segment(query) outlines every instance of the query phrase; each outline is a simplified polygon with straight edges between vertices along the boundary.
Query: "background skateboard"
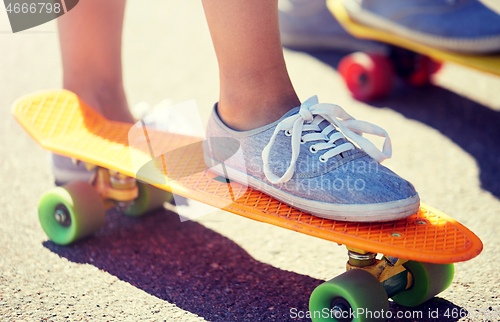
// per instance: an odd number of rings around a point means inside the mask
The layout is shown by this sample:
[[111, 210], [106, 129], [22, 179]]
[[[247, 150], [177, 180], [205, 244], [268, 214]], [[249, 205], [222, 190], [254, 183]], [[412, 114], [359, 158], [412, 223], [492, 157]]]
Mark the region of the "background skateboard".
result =
[[362, 39], [373, 40], [390, 45], [386, 53], [367, 51], [359, 52], [349, 55], [342, 59], [338, 68], [353, 96], [359, 100], [366, 101], [387, 96], [392, 91], [396, 75], [412, 85], [421, 86], [428, 83], [431, 76], [439, 70], [441, 62], [451, 62], [496, 75], [500, 75], [500, 55], [477, 55], [461, 54], [442, 50], [424, 45], [385, 31], [375, 29], [361, 24], [350, 18], [341, 0], [328, 0], [327, 5], [334, 16], [345, 29], [352, 35]]

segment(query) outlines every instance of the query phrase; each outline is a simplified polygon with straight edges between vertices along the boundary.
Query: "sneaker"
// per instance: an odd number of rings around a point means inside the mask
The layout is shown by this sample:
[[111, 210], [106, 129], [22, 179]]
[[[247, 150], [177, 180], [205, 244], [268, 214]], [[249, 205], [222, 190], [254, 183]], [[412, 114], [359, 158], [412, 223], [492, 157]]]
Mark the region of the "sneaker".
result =
[[376, 50], [383, 47], [381, 44], [371, 41], [358, 39], [352, 36], [343, 29], [327, 8], [325, 0], [279, 0], [279, 17], [281, 40], [283, 46], [296, 48], [313, 49], [329, 49], [351, 51], [367, 51]]
[[70, 182], [82, 180], [85, 181], [89, 181], [95, 172], [95, 170], [88, 171], [83, 162], [75, 162], [70, 158], [60, 155], [51, 153], [49, 156], [49, 161], [51, 165], [52, 172], [55, 180], [55, 184], [59, 186], [64, 185]]
[[[319, 104], [317, 97], [312, 97], [287, 113], [276, 122], [250, 131], [235, 131], [227, 127], [218, 116], [216, 104], [209, 120], [207, 131], [208, 146], [205, 150], [205, 163], [217, 174], [248, 185], [300, 210], [328, 219], [355, 221], [382, 221], [398, 219], [409, 216], [417, 212], [419, 207], [419, 196], [412, 185], [378, 162], [391, 156], [391, 143], [386, 131], [376, 125], [354, 119], [339, 106], [331, 104]], [[385, 137], [383, 151], [378, 150], [373, 143], [362, 137], [361, 132]], [[242, 153], [233, 153], [241, 148]], [[237, 144], [229, 144], [231, 140]]]
[[500, 50], [500, 16], [477, 0], [411, 0], [405, 1], [383, 0], [342, 0], [351, 18], [362, 24], [386, 31], [425, 45], [451, 51], [474, 54], [483, 54], [495, 52]]

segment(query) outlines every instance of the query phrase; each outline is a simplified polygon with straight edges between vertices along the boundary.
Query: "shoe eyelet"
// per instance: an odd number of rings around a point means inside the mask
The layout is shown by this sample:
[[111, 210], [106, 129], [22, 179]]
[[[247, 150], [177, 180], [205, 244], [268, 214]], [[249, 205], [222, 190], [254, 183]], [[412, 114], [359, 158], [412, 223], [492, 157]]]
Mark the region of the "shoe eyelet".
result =
[[327, 159], [322, 156], [319, 157], [320, 162], [323, 162], [324, 163], [328, 161], [328, 159]]
[[285, 135], [287, 136], [291, 136], [292, 134], [291, 129], [287, 129], [286, 131], [285, 129]]
[[305, 144], [306, 143], [303, 138], [304, 137], [301, 137], [300, 142], [300, 144]]
[[315, 145], [311, 145], [309, 149], [311, 153], [316, 153], [319, 151], [313, 146]]

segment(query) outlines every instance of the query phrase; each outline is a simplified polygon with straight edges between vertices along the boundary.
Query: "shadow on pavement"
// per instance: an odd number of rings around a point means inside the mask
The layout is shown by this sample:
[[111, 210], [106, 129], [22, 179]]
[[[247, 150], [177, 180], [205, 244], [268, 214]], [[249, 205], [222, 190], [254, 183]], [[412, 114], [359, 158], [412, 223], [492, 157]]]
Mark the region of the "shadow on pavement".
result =
[[177, 214], [165, 210], [156, 212], [139, 219], [127, 217], [113, 211], [108, 213], [105, 225], [95, 236], [67, 247], [59, 246], [49, 241], [44, 243], [45, 247], [73, 262], [91, 264], [150, 294], [175, 305], [182, 309], [198, 315], [210, 321], [290, 321], [290, 308], [296, 307], [300, 310], [307, 310], [309, 295], [322, 281], [292, 272], [281, 270], [253, 259], [245, 250], [229, 239], [193, 221], [180, 222]]
[[475, 159], [480, 171], [481, 188], [500, 198], [500, 112], [491, 109], [473, 101], [442, 88], [434, 86], [428, 86], [421, 88], [406, 89], [393, 93], [396, 94], [382, 101], [376, 102], [371, 105], [382, 107], [388, 107], [402, 114], [407, 118], [416, 120], [434, 128], [450, 139]]
[[[500, 199], [500, 112], [494, 110], [448, 90], [435, 86], [430, 86], [419, 88], [402, 87], [397, 89], [389, 98], [369, 103], [377, 107], [388, 107], [400, 113], [409, 119], [416, 120], [434, 128], [450, 139], [475, 159], [480, 170], [481, 187]], [[339, 61], [347, 54], [328, 51], [308, 51], [306, 53], [336, 69]]]
[[[91, 264], [150, 294], [175, 305], [182, 309], [198, 315], [209, 321], [308, 321], [290, 316], [290, 308], [307, 311], [310, 293], [323, 281], [292, 272], [282, 270], [255, 260], [246, 251], [229, 239], [193, 221], [180, 222], [176, 214], [165, 210], [156, 212], [139, 219], [127, 217], [113, 211], [109, 211], [104, 227], [92, 237], [67, 247], [57, 245], [49, 241], [44, 242], [45, 247], [72, 262]], [[438, 309], [441, 315], [448, 308], [460, 308], [449, 302], [439, 299], [434, 299], [415, 309], [407, 309], [391, 303], [391, 308], [394, 318], [387, 321], [415, 321], [414, 318], [405, 319], [405, 314], [414, 316], [421, 311], [422, 317], [419, 321], [434, 321], [428, 318], [429, 311]], [[403, 312], [402, 318], [396, 318], [398, 312]], [[443, 321], [456, 321], [452, 319]]]

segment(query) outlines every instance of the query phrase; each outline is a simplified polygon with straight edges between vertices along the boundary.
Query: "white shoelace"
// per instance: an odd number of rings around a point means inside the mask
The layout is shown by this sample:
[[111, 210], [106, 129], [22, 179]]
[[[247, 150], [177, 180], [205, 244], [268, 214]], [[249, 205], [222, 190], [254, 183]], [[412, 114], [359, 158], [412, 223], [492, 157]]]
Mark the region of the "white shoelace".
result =
[[[269, 142], [263, 150], [262, 155], [264, 170], [267, 179], [273, 184], [283, 183], [289, 181], [292, 177], [295, 171], [295, 164], [300, 152], [300, 144], [312, 141], [324, 141], [313, 145], [310, 148], [311, 153], [315, 153], [325, 150], [327, 151], [318, 157], [321, 162], [326, 162], [331, 158], [342, 153], [355, 148], [353, 144], [347, 140], [342, 144], [336, 145], [336, 141], [347, 138], [351, 141], [355, 143], [364, 151], [374, 159], [379, 162], [391, 157], [392, 153], [392, 148], [390, 139], [386, 131], [380, 127], [364, 121], [356, 120], [346, 112], [339, 105], [319, 103], [317, 97], [313, 96], [301, 104], [299, 113], [286, 118], [278, 124]], [[277, 135], [281, 131], [285, 131], [285, 135], [291, 136], [292, 157], [290, 165], [285, 173], [280, 178], [270, 170], [269, 161], [269, 155]], [[362, 136], [362, 133], [371, 134], [385, 138], [382, 152], [370, 141]], [[324, 120], [328, 121], [330, 124], [321, 131], [319, 124]], [[317, 133], [309, 133], [302, 136], [302, 131], [314, 131]]]

